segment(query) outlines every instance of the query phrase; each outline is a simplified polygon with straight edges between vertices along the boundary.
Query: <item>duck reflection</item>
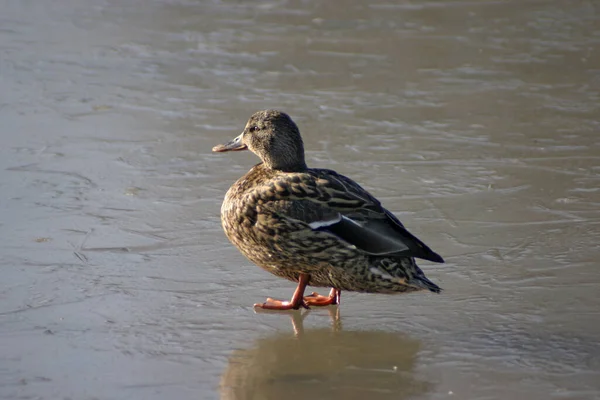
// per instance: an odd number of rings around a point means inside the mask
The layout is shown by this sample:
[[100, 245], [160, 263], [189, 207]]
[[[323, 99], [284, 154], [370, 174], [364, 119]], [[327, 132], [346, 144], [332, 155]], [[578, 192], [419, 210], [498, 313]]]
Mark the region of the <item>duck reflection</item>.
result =
[[235, 350], [221, 379], [221, 399], [233, 400], [308, 399], [402, 399], [415, 397], [428, 391], [431, 384], [415, 379], [413, 371], [420, 346], [420, 341], [401, 334], [377, 331], [343, 331], [337, 307], [332, 311], [333, 329], [304, 329], [303, 320], [309, 312], [302, 315], [298, 312], [291, 313], [294, 332], [277, 334], [258, 340], [251, 349]]

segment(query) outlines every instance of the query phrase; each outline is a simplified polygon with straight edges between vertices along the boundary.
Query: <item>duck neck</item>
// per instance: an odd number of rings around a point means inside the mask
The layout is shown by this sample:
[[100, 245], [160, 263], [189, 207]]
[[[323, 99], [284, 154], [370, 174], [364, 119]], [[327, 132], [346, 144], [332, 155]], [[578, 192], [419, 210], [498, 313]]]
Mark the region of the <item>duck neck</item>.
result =
[[264, 160], [265, 167], [275, 170], [286, 172], [299, 172], [308, 169], [304, 159], [303, 158], [300, 160], [295, 160], [292, 162], [284, 162], [284, 160], [277, 160], [280, 162], [273, 162], [276, 160]]

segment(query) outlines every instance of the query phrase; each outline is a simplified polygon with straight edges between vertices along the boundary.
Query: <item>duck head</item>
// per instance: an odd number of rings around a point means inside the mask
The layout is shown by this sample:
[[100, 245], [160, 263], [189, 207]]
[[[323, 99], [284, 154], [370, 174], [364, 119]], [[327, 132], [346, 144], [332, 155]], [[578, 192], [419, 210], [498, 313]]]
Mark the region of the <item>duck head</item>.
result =
[[251, 116], [241, 134], [229, 142], [215, 146], [211, 151], [216, 152], [239, 151], [248, 149], [258, 156], [267, 168], [286, 171], [300, 171], [307, 168], [305, 161], [303, 142], [298, 127], [287, 114], [276, 110], [264, 110], [255, 113]]

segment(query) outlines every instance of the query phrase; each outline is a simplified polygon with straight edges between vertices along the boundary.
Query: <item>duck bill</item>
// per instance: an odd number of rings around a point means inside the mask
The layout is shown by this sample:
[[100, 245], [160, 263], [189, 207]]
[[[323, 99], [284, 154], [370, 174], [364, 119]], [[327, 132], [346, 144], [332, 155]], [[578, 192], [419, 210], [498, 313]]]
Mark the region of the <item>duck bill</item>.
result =
[[214, 147], [213, 147], [212, 151], [215, 152], [239, 151], [240, 151], [248, 149], [247, 148], [246, 144], [244, 144], [242, 139], [243, 137], [243, 133], [237, 137], [229, 142], [224, 144], [220, 144]]

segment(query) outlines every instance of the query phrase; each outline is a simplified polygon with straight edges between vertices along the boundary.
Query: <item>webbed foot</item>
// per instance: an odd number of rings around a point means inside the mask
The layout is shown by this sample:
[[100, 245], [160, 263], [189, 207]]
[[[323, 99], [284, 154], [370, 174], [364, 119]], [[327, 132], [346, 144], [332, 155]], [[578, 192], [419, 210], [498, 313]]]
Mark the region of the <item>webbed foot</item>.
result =
[[315, 292], [311, 293], [311, 295], [303, 297], [304, 302], [309, 306], [317, 306], [317, 307], [321, 306], [336, 305], [340, 304], [341, 298], [341, 290], [336, 289], [332, 288], [330, 292], [329, 296], [322, 296]]
[[285, 301], [277, 300], [269, 298], [263, 303], [255, 303], [253, 307], [268, 310], [297, 310], [302, 307], [308, 309], [309, 307], [307, 303], [303, 297], [305, 289], [309, 281], [310, 277], [307, 273], [303, 273], [299, 275], [298, 281], [298, 285], [290, 301]]
[[268, 299], [263, 303], [258, 303], [254, 304], [254, 308], [259, 308], [267, 310], [297, 310], [303, 308], [309, 309], [307, 302], [302, 298], [300, 298], [300, 301], [292, 302], [294, 301], [286, 301], [278, 300], [270, 298], [266, 298]]

